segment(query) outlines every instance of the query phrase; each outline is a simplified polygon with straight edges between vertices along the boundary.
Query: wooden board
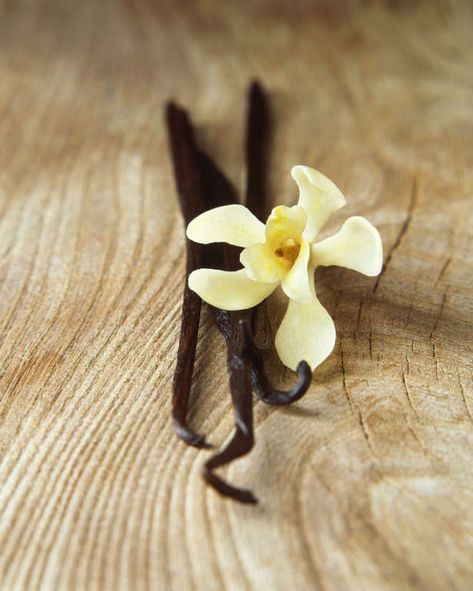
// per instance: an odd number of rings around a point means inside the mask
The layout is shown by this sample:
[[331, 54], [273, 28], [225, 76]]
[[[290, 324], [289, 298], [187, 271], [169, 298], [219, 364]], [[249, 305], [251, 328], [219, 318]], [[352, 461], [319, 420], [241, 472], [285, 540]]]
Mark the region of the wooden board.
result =
[[[229, 2], [4, 0], [0, 1], [0, 244], [1, 588], [5, 590], [227, 589], [370, 590], [467, 590], [473, 588], [473, 413], [473, 218], [473, 4], [468, 1]], [[199, 471], [209, 452], [184, 447], [172, 434], [169, 418], [172, 376], [177, 345], [184, 271], [184, 243], [163, 119], [163, 104], [172, 96], [191, 109], [203, 143], [236, 184], [243, 185], [242, 150], [245, 89], [252, 78], [260, 78], [270, 92], [275, 119], [270, 182], [273, 203], [295, 203], [296, 192], [288, 171], [295, 162], [316, 167], [335, 180], [347, 196], [347, 205], [326, 228], [333, 232], [348, 215], [363, 214], [379, 227], [385, 243], [385, 269], [378, 281], [337, 267], [317, 272], [317, 290], [339, 329], [335, 353], [316, 371], [310, 393], [292, 408], [275, 410], [255, 402], [257, 444], [252, 454], [224, 472], [231, 481], [252, 488], [261, 500], [257, 508], [224, 501], [202, 483]], [[205, 313], [196, 369], [196, 396], [191, 413], [192, 423], [218, 446], [230, 435], [232, 422], [222, 339]], [[268, 363], [275, 381], [290, 379], [271, 358]], [[272, 303], [275, 319], [284, 311], [282, 300]]]

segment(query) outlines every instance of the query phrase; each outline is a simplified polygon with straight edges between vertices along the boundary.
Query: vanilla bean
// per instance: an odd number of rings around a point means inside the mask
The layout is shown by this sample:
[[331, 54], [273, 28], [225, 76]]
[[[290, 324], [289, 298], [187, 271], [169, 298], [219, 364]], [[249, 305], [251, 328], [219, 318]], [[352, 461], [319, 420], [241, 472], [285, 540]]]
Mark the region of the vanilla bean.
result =
[[267, 206], [266, 191], [267, 187], [268, 153], [270, 129], [271, 122], [268, 101], [261, 85], [255, 81], [250, 87], [248, 95], [247, 106], [245, 149], [246, 181], [245, 198], [247, 208], [264, 223], [267, 213]]
[[[251, 491], [233, 486], [214, 473], [215, 469], [223, 466], [248, 453], [254, 445], [253, 406], [249, 362], [253, 349], [245, 331], [245, 324], [251, 319], [251, 312], [247, 310], [233, 312], [212, 308], [216, 324], [225, 339], [228, 348], [227, 363], [234, 414], [234, 433], [229, 443], [206, 462], [203, 469], [203, 478], [221, 494], [243, 503], [256, 504], [257, 500]], [[214, 207], [236, 202], [236, 193], [232, 185], [216, 165], [205, 153], [201, 153], [201, 169], [206, 197]], [[209, 265], [215, 265], [226, 270], [231, 270], [238, 267], [238, 250], [225, 243], [220, 245], [218, 251], [213, 251], [206, 261]]]
[[[239, 315], [248, 318], [250, 312], [232, 313], [214, 309], [217, 325], [225, 336], [228, 346], [228, 368], [232, 398], [235, 414], [235, 432], [229, 444], [220, 452], [211, 457], [204, 466], [203, 475], [207, 482], [222, 494], [244, 503], [256, 503], [256, 499], [251, 492], [228, 484], [212, 471], [249, 452], [254, 442], [252, 397], [250, 376], [246, 359], [247, 349], [239, 322]], [[186, 224], [203, 210], [237, 201], [236, 194], [231, 184], [206, 155], [198, 152], [194, 142], [191, 124], [185, 112], [171, 103], [166, 111], [177, 186], [182, 212]], [[190, 445], [202, 445], [205, 441], [203, 436], [193, 433], [186, 424], [186, 415], [194, 363], [201, 305], [195, 307], [195, 295], [187, 288], [187, 277], [192, 270], [202, 265], [230, 269], [238, 265], [238, 254], [229, 244], [217, 249], [209, 248], [205, 250], [187, 240], [187, 266], [180, 339], [173, 394], [173, 410], [174, 428], [178, 436]]]
[[[267, 166], [269, 138], [271, 131], [271, 122], [268, 101], [263, 89], [258, 82], [253, 82], [250, 88], [248, 96], [245, 156], [247, 172], [246, 195], [246, 205], [261, 221], [265, 221], [267, 206], [266, 192], [267, 182]], [[253, 353], [250, 358], [251, 376], [252, 385], [257, 396], [264, 402], [271, 405], [287, 405], [298, 400], [305, 394], [309, 387], [312, 379], [312, 372], [306, 361], [301, 360], [297, 368], [297, 383], [288, 391], [276, 389], [271, 384], [266, 374], [261, 350], [256, 346], [254, 338], [258, 318], [267, 323], [265, 303], [253, 308], [251, 315], [252, 333], [247, 332], [253, 344]]]
[[[205, 436], [194, 432], [187, 426], [187, 411], [192, 382], [192, 377], [195, 360], [201, 307], [201, 298], [189, 289], [187, 279], [192, 271], [202, 266], [203, 256], [203, 246], [186, 239], [186, 277], [183, 297], [181, 327], [176, 366], [173, 383], [172, 412], [174, 429], [178, 437], [190, 445], [201, 447], [206, 445]], [[203, 195], [200, 163], [190, 122], [185, 111], [173, 103], [169, 103], [165, 111], [177, 190], [181, 211], [186, 225], [195, 217], [207, 209]]]
[[[257, 499], [251, 491], [230, 485], [213, 471], [247, 454], [254, 445], [253, 411], [251, 392], [252, 385], [259, 398], [270, 404], [282, 405], [298, 399], [307, 391], [312, 375], [308, 364], [303, 360], [298, 366], [298, 380], [294, 388], [286, 392], [272, 388], [266, 376], [261, 354], [254, 341], [251, 329], [255, 309], [232, 312], [212, 308], [217, 326], [226, 340], [228, 348], [228, 358], [227, 362], [235, 417], [235, 431], [229, 443], [206, 462], [203, 471], [203, 475], [207, 482], [223, 495], [244, 503], [256, 503]], [[205, 153], [201, 153], [202, 176], [206, 198], [215, 207], [237, 202], [236, 192], [231, 184], [213, 161]], [[265, 105], [261, 89], [253, 86], [250, 95], [249, 115], [250, 127], [248, 135], [260, 148], [263, 144], [261, 139], [252, 127], [260, 120], [254, 117], [255, 113], [261, 115]], [[224, 243], [213, 254], [212, 260], [206, 260], [207, 264], [228, 270], [238, 269], [238, 252], [232, 247]], [[250, 168], [261, 160], [254, 145], [247, 141], [247, 150], [251, 153], [251, 157], [247, 155], [247, 161]], [[252, 173], [253, 182], [261, 189], [264, 184], [264, 171], [260, 170]], [[255, 189], [251, 201], [260, 213], [264, 211], [264, 203], [258, 202]], [[264, 128], [260, 126], [258, 130], [260, 135]], [[256, 188], [251, 185], [247, 190]], [[252, 104], [256, 100], [256, 109]], [[261, 312], [262, 306], [256, 307]]]

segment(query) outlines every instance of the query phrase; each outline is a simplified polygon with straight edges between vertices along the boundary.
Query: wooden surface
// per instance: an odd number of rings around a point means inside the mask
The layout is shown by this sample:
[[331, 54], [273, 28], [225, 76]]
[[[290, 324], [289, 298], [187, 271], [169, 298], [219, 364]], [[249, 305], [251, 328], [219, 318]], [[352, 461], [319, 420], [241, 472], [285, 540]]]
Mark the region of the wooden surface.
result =
[[[473, 381], [473, 254], [473, 7], [471, 2], [423, 1], [228, 2], [4, 0], [0, 1], [0, 167], [1, 585], [2, 590], [221, 590], [468, 590], [473, 588]], [[255, 402], [257, 444], [252, 454], [226, 470], [230, 481], [252, 488], [262, 502], [255, 508], [224, 501], [202, 483], [199, 472], [208, 452], [184, 447], [172, 434], [169, 417], [184, 271], [183, 228], [177, 206], [162, 113], [164, 101], [172, 96], [189, 107], [201, 131], [200, 138], [236, 184], [243, 185], [242, 144], [245, 87], [256, 75], [270, 91], [276, 123], [271, 161], [272, 202], [293, 204], [297, 195], [288, 171], [295, 162], [317, 167], [343, 188], [348, 204], [328, 226], [333, 231], [348, 215], [363, 214], [379, 227], [385, 243], [385, 271], [377, 281], [337, 267], [317, 272], [317, 291], [339, 328], [336, 351], [317, 371], [308, 395], [291, 409], [273, 409]], [[219, 446], [230, 435], [232, 420], [222, 340], [205, 313], [196, 369], [198, 404], [192, 403], [192, 423]], [[268, 363], [275, 380], [290, 378], [272, 358]], [[284, 308], [282, 301], [271, 303], [275, 328]]]

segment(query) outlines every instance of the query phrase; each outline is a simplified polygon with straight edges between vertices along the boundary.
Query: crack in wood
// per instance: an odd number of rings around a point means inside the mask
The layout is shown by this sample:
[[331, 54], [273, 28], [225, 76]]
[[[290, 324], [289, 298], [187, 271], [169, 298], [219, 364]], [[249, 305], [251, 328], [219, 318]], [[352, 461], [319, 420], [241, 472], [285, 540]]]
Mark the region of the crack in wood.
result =
[[364, 300], [365, 299], [361, 298], [358, 311], [357, 319], [354, 331], [354, 338], [356, 339], [357, 334], [359, 327], [361, 319], [362, 312], [364, 301]]
[[374, 449], [364, 417], [359, 406], [353, 402], [352, 398], [347, 385], [346, 376], [346, 370], [345, 366], [343, 346], [341, 340], [340, 347], [340, 357], [342, 373], [342, 379], [343, 389], [351, 410], [353, 414], [357, 414], [359, 424], [360, 424], [363, 435], [369, 446], [372, 452], [374, 453]]
[[465, 408], [468, 416], [471, 422], [473, 423], [473, 416], [470, 409], [467, 398], [464, 386], [461, 379], [460, 374], [458, 369], [457, 368], [458, 383], [459, 381], [460, 390]]
[[420, 421], [419, 416], [415, 407], [413, 403], [412, 397], [405, 372], [403, 368], [402, 374], [402, 378], [406, 395], [406, 397], [411, 408], [418, 422], [420, 423]]
[[447, 285], [445, 291], [444, 291], [441, 303], [438, 313], [435, 318], [434, 323], [434, 325], [429, 338], [433, 339], [438, 328], [440, 321], [442, 317], [445, 306], [447, 301], [449, 289], [450, 286]]
[[367, 426], [363, 415], [359, 407], [357, 407], [358, 413], [358, 417], [359, 423], [361, 427], [363, 435], [365, 439], [373, 454], [375, 453], [375, 452]]
[[413, 215], [418, 202], [418, 185], [417, 176], [414, 176], [411, 187], [409, 204], [408, 208], [407, 215], [393, 244], [389, 250], [383, 267], [375, 282], [372, 292], [376, 293], [380, 283], [396, 251], [400, 246], [404, 237], [407, 233], [411, 224]]
[[341, 339], [340, 346], [340, 355], [342, 374], [342, 381], [343, 389], [349, 404], [351, 411], [354, 412], [354, 407], [352, 399], [347, 386], [346, 379], [346, 373], [344, 359], [344, 355], [342, 343]]
[[434, 287], [437, 287], [443, 276], [446, 272], [451, 263], [452, 259], [452, 255], [449, 255], [442, 266], [438, 276], [435, 282]]
[[372, 361], [373, 357], [372, 353], [373, 341], [373, 337], [371, 320], [370, 318], [369, 335], [369, 340], [368, 338], [369, 344], [369, 353], [370, 361]]

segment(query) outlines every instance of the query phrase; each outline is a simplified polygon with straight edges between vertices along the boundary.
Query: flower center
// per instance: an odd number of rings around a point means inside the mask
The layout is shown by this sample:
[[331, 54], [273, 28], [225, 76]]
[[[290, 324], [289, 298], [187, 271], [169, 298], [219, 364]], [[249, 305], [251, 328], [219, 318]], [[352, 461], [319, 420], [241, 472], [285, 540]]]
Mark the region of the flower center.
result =
[[283, 259], [292, 265], [296, 260], [299, 254], [300, 249], [300, 245], [294, 239], [290, 238], [285, 240], [274, 250], [274, 254], [278, 257]]

